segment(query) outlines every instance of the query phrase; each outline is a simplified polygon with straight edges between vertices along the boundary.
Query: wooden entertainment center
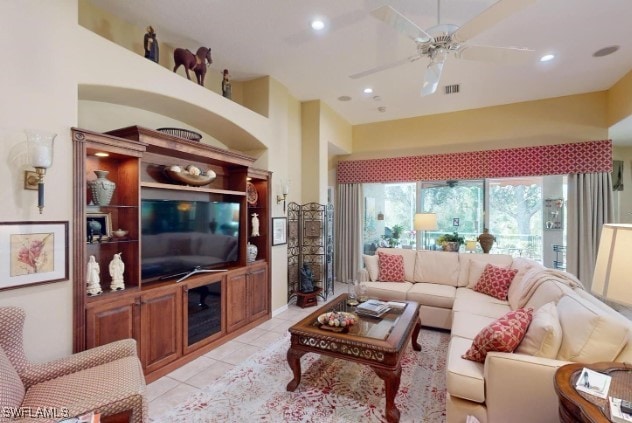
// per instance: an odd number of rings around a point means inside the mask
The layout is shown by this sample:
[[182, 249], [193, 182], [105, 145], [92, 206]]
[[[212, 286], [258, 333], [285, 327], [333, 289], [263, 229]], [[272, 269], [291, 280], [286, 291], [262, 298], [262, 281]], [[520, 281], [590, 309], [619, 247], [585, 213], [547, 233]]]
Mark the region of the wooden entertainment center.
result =
[[[151, 382], [271, 317], [270, 256], [270, 172], [252, 168], [255, 158], [141, 127], [133, 126], [102, 133], [72, 127], [72, 138], [74, 146], [74, 348], [76, 352], [125, 338], [135, 338], [147, 381]], [[185, 200], [193, 198], [211, 202], [226, 202], [239, 203], [238, 263], [218, 272], [196, 274], [178, 283], [176, 277], [144, 283], [141, 276], [142, 258], [142, 233], [141, 199], [146, 198], [161, 198], [165, 196]], [[211, 169], [218, 175], [209, 185], [197, 187], [178, 184], [167, 177], [163, 169], [174, 165], [194, 165], [203, 170]], [[108, 205], [95, 205], [87, 181], [96, 179], [95, 170], [109, 170], [107, 178], [117, 184], [111, 200]], [[115, 253], [120, 253], [125, 264], [124, 277], [125, 290], [110, 291], [109, 263]], [[128, 232], [123, 236], [89, 236], [87, 221], [94, 216], [109, 220], [113, 232], [120, 228]], [[94, 256], [99, 265], [102, 294], [89, 296], [86, 287], [89, 256]], [[247, 242], [255, 245], [258, 251], [255, 261], [247, 262]], [[258, 213], [259, 235], [252, 238], [251, 213]], [[247, 198], [247, 184], [254, 186], [257, 196], [256, 202]]]

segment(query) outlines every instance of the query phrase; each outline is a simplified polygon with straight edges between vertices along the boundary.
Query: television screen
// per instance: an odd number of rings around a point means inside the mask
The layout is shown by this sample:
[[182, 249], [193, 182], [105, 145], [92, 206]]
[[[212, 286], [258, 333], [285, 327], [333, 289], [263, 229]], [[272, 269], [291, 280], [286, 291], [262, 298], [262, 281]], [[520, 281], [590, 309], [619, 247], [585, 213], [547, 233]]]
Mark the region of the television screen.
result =
[[239, 260], [239, 226], [240, 204], [233, 202], [219, 202], [164, 200], [142, 199], [141, 204], [141, 276], [143, 281], [166, 278], [187, 273], [198, 267], [209, 269], [217, 269]]

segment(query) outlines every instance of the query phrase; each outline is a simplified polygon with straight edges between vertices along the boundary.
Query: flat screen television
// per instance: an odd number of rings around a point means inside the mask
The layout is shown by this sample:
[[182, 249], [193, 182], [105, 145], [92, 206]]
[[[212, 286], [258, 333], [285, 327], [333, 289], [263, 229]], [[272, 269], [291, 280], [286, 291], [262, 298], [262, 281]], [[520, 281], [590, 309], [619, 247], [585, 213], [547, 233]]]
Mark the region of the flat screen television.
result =
[[240, 202], [220, 202], [142, 199], [141, 204], [141, 277], [143, 282], [169, 278], [187, 274], [197, 268], [204, 269], [221, 269], [239, 261], [239, 230]]

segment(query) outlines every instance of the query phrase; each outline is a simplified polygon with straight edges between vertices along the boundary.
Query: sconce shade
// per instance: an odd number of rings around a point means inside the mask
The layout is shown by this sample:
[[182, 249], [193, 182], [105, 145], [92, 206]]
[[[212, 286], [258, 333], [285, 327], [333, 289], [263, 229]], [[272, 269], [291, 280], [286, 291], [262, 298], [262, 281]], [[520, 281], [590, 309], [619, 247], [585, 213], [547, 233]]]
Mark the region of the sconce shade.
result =
[[475, 240], [467, 240], [465, 246], [465, 250], [468, 251], [475, 251], [476, 249], [477, 241]]
[[435, 213], [417, 213], [414, 217], [414, 230], [434, 230], [438, 229], [437, 221], [437, 217]]
[[39, 131], [26, 130], [27, 140], [28, 156], [29, 164], [36, 168], [47, 168], [51, 167], [53, 159], [53, 145], [56, 134]]
[[632, 248], [632, 224], [604, 224], [602, 230], [598, 253], [592, 281], [591, 290], [594, 294], [615, 303], [632, 306], [632, 280], [630, 276], [632, 272], [632, 262], [630, 255]]

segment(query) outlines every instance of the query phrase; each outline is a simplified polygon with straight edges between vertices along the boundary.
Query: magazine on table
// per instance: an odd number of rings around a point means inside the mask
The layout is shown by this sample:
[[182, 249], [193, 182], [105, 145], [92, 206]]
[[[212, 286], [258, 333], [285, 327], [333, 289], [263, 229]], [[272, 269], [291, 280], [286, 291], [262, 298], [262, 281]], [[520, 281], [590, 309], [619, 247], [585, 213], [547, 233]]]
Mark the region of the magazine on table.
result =
[[[632, 423], [632, 415], [622, 411], [622, 399], [618, 398], [609, 397], [610, 411], [610, 416], [611, 420], [617, 423]], [[627, 408], [626, 406], [626, 410], [630, 410]]]
[[373, 299], [371, 299], [359, 304], [356, 308], [356, 313], [371, 316], [378, 317], [386, 313], [390, 309], [389, 305], [385, 302]]
[[611, 381], [611, 376], [591, 370], [587, 368], [583, 368], [577, 381], [575, 388], [579, 391], [587, 393], [601, 398], [606, 399]]

